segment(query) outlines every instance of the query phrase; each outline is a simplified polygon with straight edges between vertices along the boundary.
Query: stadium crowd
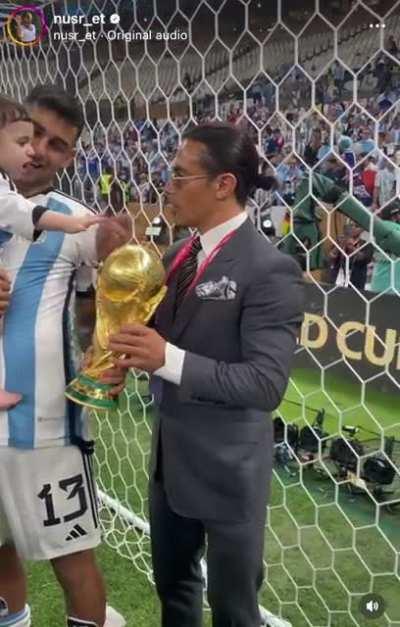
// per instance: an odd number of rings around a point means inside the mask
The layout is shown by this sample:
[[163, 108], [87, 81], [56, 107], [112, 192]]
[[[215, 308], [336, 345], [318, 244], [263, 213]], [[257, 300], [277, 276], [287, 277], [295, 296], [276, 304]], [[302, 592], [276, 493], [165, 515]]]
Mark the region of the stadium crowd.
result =
[[[290, 208], [294, 202], [297, 186], [311, 167], [349, 191], [367, 208], [381, 217], [397, 220], [396, 203], [400, 190], [400, 106], [396, 103], [400, 96], [400, 67], [394, 59], [400, 58], [399, 48], [394, 38], [390, 36], [386, 43], [387, 54], [382, 53], [358, 73], [358, 102], [353, 101], [353, 77], [338, 60], [331, 64], [328, 71], [316, 81], [315, 107], [311, 108], [311, 83], [303, 72], [291, 70], [280, 89], [279, 98], [286, 105], [275, 112], [276, 87], [268, 78], [258, 78], [247, 87], [245, 102], [242, 91], [222, 93], [219, 103], [219, 117], [249, 130], [265, 160], [264, 173], [276, 176], [280, 184], [279, 190], [272, 193], [257, 189], [248, 210], [261, 229], [265, 218], [275, 217], [272, 227], [266, 234], [280, 238], [286, 235], [290, 221]], [[114, 122], [106, 128], [100, 124], [90, 134], [84, 135], [77, 157], [74, 193], [102, 210], [111, 206], [113, 211], [119, 211], [130, 202], [164, 203], [163, 191], [179, 139], [179, 133], [193, 122], [188, 116], [177, 116], [171, 120], [142, 118], [126, 122], [122, 129]], [[335, 243], [344, 251], [338, 256], [335, 244], [327, 257], [327, 269], [333, 258], [345, 260], [354, 238], [353, 227], [348, 222]], [[215, 118], [215, 100], [207, 96], [195, 103], [194, 118], [198, 124]], [[362, 287], [370, 281], [374, 256], [368, 262], [369, 266]], [[336, 274], [337, 262], [334, 271], [324, 274], [330, 281]], [[400, 279], [398, 275], [395, 285], [399, 287]], [[356, 256], [351, 255], [351, 267]]]

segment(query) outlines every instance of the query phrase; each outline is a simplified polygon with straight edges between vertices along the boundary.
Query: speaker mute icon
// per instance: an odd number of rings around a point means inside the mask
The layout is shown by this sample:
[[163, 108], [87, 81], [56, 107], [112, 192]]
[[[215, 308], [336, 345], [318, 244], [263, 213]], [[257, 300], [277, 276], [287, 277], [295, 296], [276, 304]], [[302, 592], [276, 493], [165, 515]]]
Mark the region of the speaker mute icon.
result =
[[382, 616], [385, 610], [385, 600], [379, 595], [374, 593], [363, 596], [360, 601], [360, 610], [364, 616], [368, 619], [378, 618]]

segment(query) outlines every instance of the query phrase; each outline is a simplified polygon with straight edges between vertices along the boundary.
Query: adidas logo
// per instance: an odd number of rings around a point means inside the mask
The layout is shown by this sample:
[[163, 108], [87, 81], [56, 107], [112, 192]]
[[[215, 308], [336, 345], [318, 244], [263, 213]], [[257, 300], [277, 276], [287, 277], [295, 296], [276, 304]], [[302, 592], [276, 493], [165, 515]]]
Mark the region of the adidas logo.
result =
[[76, 524], [70, 532], [68, 536], [66, 537], [66, 541], [69, 541], [83, 537], [87, 535], [87, 532], [78, 524]]

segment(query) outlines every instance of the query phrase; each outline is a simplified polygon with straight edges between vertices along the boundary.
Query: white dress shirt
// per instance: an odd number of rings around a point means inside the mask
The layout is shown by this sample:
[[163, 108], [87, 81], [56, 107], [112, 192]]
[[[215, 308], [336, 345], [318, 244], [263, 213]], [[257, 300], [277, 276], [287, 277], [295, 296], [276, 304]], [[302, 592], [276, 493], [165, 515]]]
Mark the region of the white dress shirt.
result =
[[[209, 256], [214, 249], [228, 233], [240, 227], [248, 217], [247, 212], [243, 211], [233, 218], [211, 229], [200, 236], [202, 248], [197, 257], [197, 267]], [[177, 385], [180, 385], [182, 374], [185, 355], [185, 351], [168, 342], [167, 341], [165, 353], [165, 364], [153, 373], [164, 379]]]

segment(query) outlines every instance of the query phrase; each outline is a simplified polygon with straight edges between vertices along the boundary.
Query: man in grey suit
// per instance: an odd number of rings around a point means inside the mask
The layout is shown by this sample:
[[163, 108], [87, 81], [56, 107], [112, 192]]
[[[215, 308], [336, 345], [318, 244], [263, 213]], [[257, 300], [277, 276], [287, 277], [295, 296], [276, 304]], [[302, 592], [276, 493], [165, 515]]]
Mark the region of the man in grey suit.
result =
[[200, 563], [207, 540], [208, 594], [214, 627], [258, 627], [260, 623], [257, 595], [263, 576], [263, 552], [266, 510], [273, 460], [273, 435], [270, 414], [280, 403], [286, 388], [303, 312], [302, 273], [293, 259], [281, 253], [258, 233], [244, 210], [246, 199], [253, 187], [271, 186], [271, 179], [258, 176], [258, 153], [252, 140], [237, 128], [226, 124], [206, 124], [187, 131], [175, 158], [172, 176], [166, 190], [175, 211], [177, 223], [197, 230], [197, 236], [176, 244], [164, 257], [169, 274], [167, 295], [157, 311], [153, 328], [129, 324], [111, 339], [110, 349], [126, 357], [117, 361], [119, 366], [138, 368], [153, 373], [152, 382], [157, 407], [153, 435], [150, 489], [150, 514], [153, 564], [157, 590], [162, 603], [162, 627], [200, 627], [202, 623], [202, 578]]

